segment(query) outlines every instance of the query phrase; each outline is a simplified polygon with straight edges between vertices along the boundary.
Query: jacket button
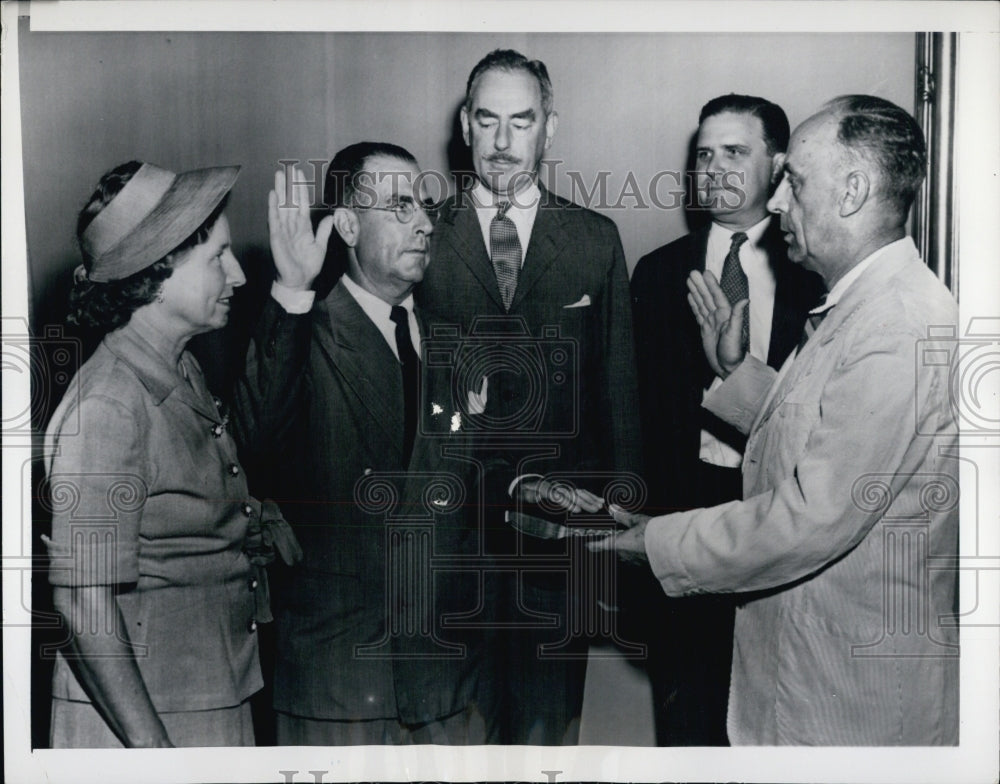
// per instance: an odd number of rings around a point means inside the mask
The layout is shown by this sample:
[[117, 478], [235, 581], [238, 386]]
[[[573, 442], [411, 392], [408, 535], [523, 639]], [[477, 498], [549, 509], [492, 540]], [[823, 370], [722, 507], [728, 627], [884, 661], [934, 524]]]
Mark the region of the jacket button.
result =
[[228, 472], [234, 477], [239, 475], [240, 469], [238, 465], [232, 462], [228, 467]]
[[365, 476], [369, 475], [373, 472], [371, 468], [370, 467], [366, 467], [363, 472]]
[[255, 591], [258, 587], [259, 583], [256, 578], [251, 578], [249, 581], [249, 589], [251, 592]]
[[245, 503], [242, 508], [244, 514], [249, 517], [252, 515], [253, 508], [249, 503]]
[[255, 633], [257, 629], [257, 623], [255, 619], [251, 619], [248, 624], [248, 633], [251, 634]]
[[221, 399], [217, 397], [213, 397], [213, 401], [216, 407], [220, 409], [222, 408], [222, 403]]
[[224, 431], [224, 426], [220, 423], [215, 423], [211, 428], [211, 432], [214, 437], [219, 438], [221, 437]]

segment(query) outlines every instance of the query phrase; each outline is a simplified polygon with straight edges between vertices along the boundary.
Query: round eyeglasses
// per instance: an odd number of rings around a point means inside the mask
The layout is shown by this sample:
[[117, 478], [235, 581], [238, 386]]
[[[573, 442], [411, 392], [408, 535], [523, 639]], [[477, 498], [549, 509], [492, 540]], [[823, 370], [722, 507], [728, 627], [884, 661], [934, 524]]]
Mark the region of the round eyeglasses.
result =
[[425, 213], [432, 224], [436, 222], [439, 210], [437, 206], [429, 202], [418, 203], [407, 199], [390, 206], [374, 206], [352, 205], [352, 209], [359, 210], [375, 210], [393, 212], [398, 221], [403, 224], [410, 224], [419, 210]]

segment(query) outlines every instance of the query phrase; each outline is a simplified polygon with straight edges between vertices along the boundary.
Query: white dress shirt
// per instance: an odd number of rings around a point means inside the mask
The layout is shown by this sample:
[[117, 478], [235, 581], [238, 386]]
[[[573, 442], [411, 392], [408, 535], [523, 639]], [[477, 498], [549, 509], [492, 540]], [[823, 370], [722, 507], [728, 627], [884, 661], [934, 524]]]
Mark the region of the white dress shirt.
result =
[[[770, 215], [745, 231], [748, 238], [739, 249], [740, 264], [747, 276], [749, 288], [750, 354], [763, 362], [767, 361], [771, 335], [776, 283], [767, 252], [760, 244], [762, 238], [771, 220]], [[713, 222], [709, 232], [706, 255], [706, 271], [711, 271], [717, 280], [721, 280], [723, 266], [731, 246], [733, 231]], [[729, 467], [739, 467], [743, 461], [741, 453], [729, 445], [721, 441], [707, 431], [701, 430], [699, 459], [714, 465]], [[721, 386], [722, 380], [716, 377], [706, 394]]]
[[[395, 355], [399, 359], [395, 336], [396, 325], [391, 319], [392, 306], [360, 286], [345, 273], [341, 279], [345, 287], [380, 332]], [[311, 309], [316, 293], [312, 291], [303, 292], [290, 289], [275, 281], [272, 285], [271, 296], [289, 313], [299, 314], [306, 313]], [[420, 356], [421, 346], [419, 327], [414, 312], [414, 300], [411, 293], [399, 304], [407, 311], [410, 334], [413, 345], [418, 357]]]

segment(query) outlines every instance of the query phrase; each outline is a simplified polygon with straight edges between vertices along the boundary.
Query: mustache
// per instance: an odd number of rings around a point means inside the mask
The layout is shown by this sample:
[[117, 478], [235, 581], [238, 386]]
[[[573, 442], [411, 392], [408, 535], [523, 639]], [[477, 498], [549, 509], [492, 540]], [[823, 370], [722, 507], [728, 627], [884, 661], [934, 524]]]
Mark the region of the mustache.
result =
[[486, 161], [494, 163], [502, 163], [519, 164], [521, 163], [521, 159], [509, 154], [503, 153], [495, 153], [488, 155], [485, 159]]

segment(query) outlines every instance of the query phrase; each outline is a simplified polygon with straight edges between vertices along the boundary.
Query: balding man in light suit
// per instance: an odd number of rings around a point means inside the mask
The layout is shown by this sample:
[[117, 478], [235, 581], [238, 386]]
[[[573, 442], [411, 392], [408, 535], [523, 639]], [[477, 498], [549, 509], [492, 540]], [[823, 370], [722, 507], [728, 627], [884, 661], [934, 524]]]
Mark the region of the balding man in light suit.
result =
[[667, 595], [739, 592], [727, 731], [733, 745], [950, 745], [958, 742], [958, 634], [955, 622], [958, 519], [957, 442], [946, 364], [921, 358], [947, 356], [949, 341], [928, 339], [938, 328], [957, 325], [956, 301], [925, 265], [905, 231], [906, 217], [927, 165], [922, 133], [912, 117], [890, 102], [867, 95], [835, 98], [795, 130], [783, 166], [783, 178], [768, 208], [779, 215], [791, 259], [821, 274], [828, 290], [824, 303], [813, 310], [798, 349], [778, 372], [743, 352], [740, 334], [748, 300], [730, 304], [711, 274], [692, 273], [691, 301], [713, 369], [726, 380], [704, 405], [749, 434], [743, 467], [743, 500], [656, 518], [615, 512], [630, 529], [599, 544], [629, 560], [647, 560]]

